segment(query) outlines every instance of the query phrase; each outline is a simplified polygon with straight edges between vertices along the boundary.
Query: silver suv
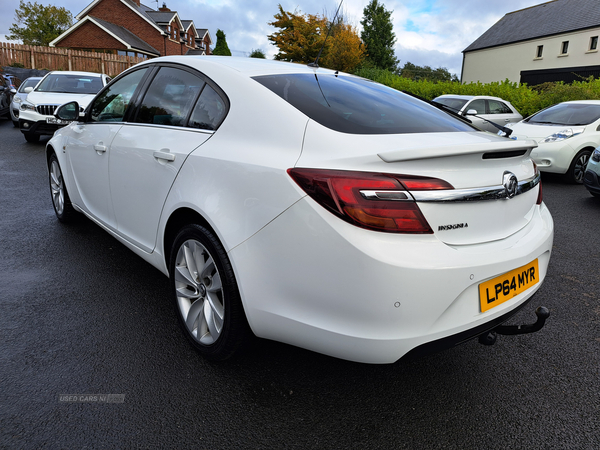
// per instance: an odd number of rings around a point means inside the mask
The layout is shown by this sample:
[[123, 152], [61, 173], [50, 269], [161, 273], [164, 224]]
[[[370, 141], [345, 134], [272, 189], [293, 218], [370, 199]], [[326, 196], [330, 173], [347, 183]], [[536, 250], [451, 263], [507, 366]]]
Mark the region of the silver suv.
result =
[[53, 115], [56, 108], [61, 105], [73, 101], [77, 101], [81, 108], [81, 113], [89, 103], [102, 88], [107, 85], [110, 80], [108, 76], [101, 74], [88, 72], [54, 71], [46, 75], [35, 88], [28, 87], [24, 90], [27, 94], [26, 99], [21, 103], [19, 115], [19, 128], [28, 142], [38, 142], [41, 135], [53, 135], [58, 128], [65, 126], [69, 123], [59, 120]]

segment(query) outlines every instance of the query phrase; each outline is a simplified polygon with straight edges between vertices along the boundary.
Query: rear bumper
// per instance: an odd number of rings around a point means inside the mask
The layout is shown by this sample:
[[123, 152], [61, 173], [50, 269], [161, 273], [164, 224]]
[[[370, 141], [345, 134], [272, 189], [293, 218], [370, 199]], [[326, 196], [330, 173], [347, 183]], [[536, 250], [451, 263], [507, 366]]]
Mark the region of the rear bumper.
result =
[[[443, 243], [434, 236], [391, 235], [363, 230], [340, 221], [320, 207], [314, 208], [309, 199], [303, 199], [247, 241], [230, 252], [249, 323], [257, 336], [276, 340], [344, 359], [369, 363], [393, 363], [408, 354], [420, 354], [455, 345], [492, 329], [505, 321], [529, 300], [540, 287], [546, 274], [553, 241], [553, 222], [545, 205], [538, 207], [529, 225], [505, 239], [484, 244], [452, 246]], [[509, 300], [485, 312], [481, 312], [479, 300], [479, 284], [536, 260], [539, 264], [539, 283]], [[265, 255], [279, 254], [280, 258], [266, 259]]]

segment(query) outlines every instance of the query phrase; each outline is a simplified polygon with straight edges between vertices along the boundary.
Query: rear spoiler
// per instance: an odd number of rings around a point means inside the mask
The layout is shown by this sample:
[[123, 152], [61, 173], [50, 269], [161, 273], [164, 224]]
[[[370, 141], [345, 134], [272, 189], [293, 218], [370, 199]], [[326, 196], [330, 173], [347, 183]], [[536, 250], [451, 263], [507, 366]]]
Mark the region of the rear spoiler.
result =
[[379, 158], [388, 163], [416, 160], [440, 158], [452, 156], [471, 155], [481, 153], [483, 159], [491, 159], [523, 156], [524, 155], [528, 156], [532, 149], [538, 146], [534, 140], [504, 140], [464, 145], [454, 145], [435, 147], [422, 148], [416, 147], [399, 149], [387, 152], [378, 153]]

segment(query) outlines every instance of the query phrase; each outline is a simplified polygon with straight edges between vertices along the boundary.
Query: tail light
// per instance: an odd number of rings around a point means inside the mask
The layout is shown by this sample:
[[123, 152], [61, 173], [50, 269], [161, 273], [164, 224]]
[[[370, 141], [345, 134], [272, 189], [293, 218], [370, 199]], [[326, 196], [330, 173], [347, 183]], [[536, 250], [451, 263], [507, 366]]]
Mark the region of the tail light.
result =
[[334, 214], [347, 222], [366, 229], [394, 233], [432, 234], [433, 232], [410, 193], [411, 190], [426, 190], [453, 189], [452, 185], [440, 179], [393, 174], [331, 170], [298, 168], [288, 170], [288, 174], [315, 201]]

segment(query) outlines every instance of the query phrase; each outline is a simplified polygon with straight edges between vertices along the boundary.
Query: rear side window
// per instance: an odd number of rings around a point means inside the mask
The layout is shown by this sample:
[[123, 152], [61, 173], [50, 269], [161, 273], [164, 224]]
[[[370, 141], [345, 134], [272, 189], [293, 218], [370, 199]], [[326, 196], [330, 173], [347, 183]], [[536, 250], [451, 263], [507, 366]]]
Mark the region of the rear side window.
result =
[[475, 131], [467, 124], [422, 101], [380, 84], [356, 77], [331, 75], [301, 74], [282, 74], [278, 75], [258, 76], [253, 78], [309, 117], [322, 125], [339, 132], [354, 134], [392, 134], [415, 133]]
[[224, 118], [227, 110], [226, 104], [220, 96], [210, 86], [206, 85], [201, 94], [195, 107], [187, 127], [209, 130], [216, 130]]

